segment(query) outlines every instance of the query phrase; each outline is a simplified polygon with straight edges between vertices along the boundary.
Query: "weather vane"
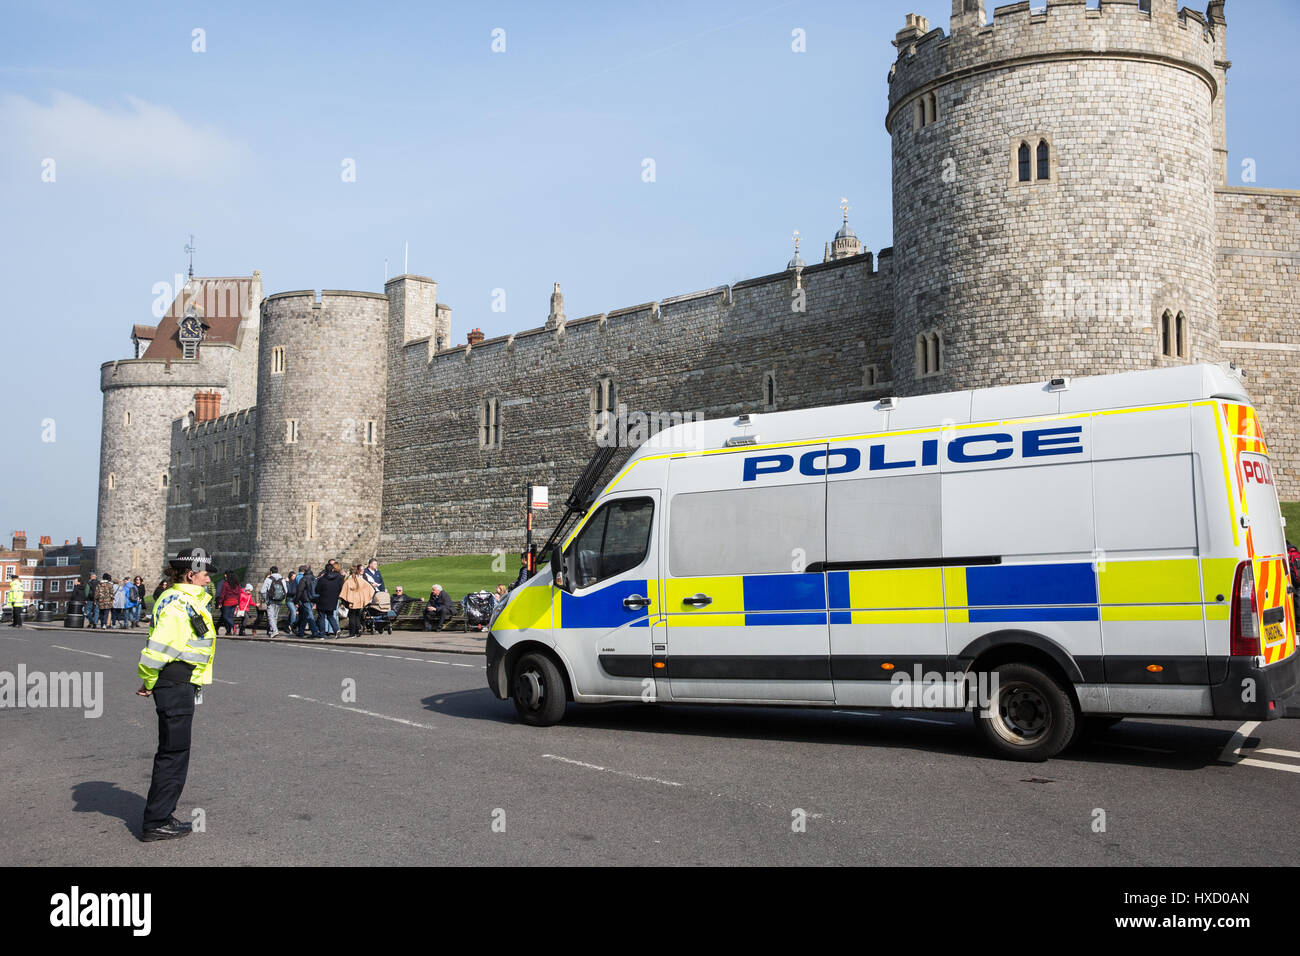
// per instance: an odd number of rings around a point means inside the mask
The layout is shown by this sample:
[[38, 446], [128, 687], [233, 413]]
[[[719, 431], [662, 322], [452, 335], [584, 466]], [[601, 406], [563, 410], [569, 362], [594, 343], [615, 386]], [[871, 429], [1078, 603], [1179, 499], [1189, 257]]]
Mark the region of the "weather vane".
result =
[[844, 224], [847, 224], [847, 215], [849, 207], [847, 198], [843, 197], [841, 199], [841, 207], [843, 211]]
[[795, 248], [795, 254], [798, 255], [799, 249], [799, 231], [795, 230], [793, 234], [794, 238]]
[[184, 248], [189, 257], [189, 268], [188, 275], [191, 279], [194, 275], [193, 266], [193, 254], [196, 250], [194, 243], [194, 237], [191, 233], [189, 242]]

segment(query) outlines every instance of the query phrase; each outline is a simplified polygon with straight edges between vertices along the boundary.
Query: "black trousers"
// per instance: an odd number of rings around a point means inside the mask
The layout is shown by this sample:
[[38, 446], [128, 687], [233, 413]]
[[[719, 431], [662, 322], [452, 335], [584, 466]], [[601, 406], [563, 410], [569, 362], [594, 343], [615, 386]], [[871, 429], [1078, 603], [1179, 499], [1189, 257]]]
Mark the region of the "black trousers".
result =
[[23, 609], [19, 606], [12, 606], [12, 613], [11, 626], [16, 627], [21, 627], [22, 623], [22, 613]]
[[189, 763], [196, 685], [189, 682], [190, 668], [172, 663], [164, 668], [152, 691], [158, 717], [158, 747], [154, 759], [151, 783], [144, 812], [143, 829], [153, 829], [165, 824], [172, 816], [185, 784]]
[[363, 625], [363, 613], [361, 608], [350, 608], [348, 614], [349, 634], [352, 636], [357, 636], [361, 634]]
[[441, 631], [446, 625], [451, 615], [450, 608], [445, 607], [437, 611], [430, 610], [427, 606], [424, 612], [424, 623], [426, 631]]

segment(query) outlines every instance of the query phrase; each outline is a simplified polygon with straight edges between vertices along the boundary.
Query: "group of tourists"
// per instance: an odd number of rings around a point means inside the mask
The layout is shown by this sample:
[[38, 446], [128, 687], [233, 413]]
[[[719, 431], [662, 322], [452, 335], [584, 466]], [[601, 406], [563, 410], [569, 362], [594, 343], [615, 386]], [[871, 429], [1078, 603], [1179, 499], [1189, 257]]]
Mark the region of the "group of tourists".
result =
[[[141, 576], [130, 577], [122, 576], [115, 583], [110, 574], [105, 573], [97, 578], [93, 572], [84, 586], [79, 578], [73, 582], [71, 593], [81, 596], [87, 627], [100, 629], [117, 628], [139, 628], [145, 607], [145, 582]], [[161, 589], [161, 585], [154, 593], [155, 599]]]

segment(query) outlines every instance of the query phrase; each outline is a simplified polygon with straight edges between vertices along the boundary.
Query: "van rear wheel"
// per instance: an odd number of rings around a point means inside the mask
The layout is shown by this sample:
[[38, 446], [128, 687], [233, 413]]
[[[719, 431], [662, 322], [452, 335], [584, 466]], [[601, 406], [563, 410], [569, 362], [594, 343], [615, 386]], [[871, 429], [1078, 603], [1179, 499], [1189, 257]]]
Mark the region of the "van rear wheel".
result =
[[519, 717], [524, 723], [535, 726], [549, 726], [559, 723], [563, 718], [567, 701], [565, 685], [558, 668], [550, 658], [540, 653], [527, 653], [521, 657], [514, 667], [511, 683], [513, 700]]
[[1073, 702], [1067, 691], [1053, 678], [1035, 666], [1021, 663], [1009, 663], [994, 668], [998, 681], [998, 694], [986, 717], [977, 711], [976, 722], [981, 735], [1002, 756], [1021, 761], [1044, 761], [1062, 751], [1074, 738], [1078, 716]]

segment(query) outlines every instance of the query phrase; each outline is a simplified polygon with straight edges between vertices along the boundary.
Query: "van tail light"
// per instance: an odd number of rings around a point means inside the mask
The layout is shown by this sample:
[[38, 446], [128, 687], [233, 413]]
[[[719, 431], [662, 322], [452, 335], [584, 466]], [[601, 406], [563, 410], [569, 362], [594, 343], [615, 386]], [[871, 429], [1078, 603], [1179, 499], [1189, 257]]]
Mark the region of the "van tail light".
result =
[[1243, 561], [1237, 567], [1232, 594], [1230, 656], [1257, 656], [1260, 652], [1260, 633], [1253, 567], [1251, 561]]

